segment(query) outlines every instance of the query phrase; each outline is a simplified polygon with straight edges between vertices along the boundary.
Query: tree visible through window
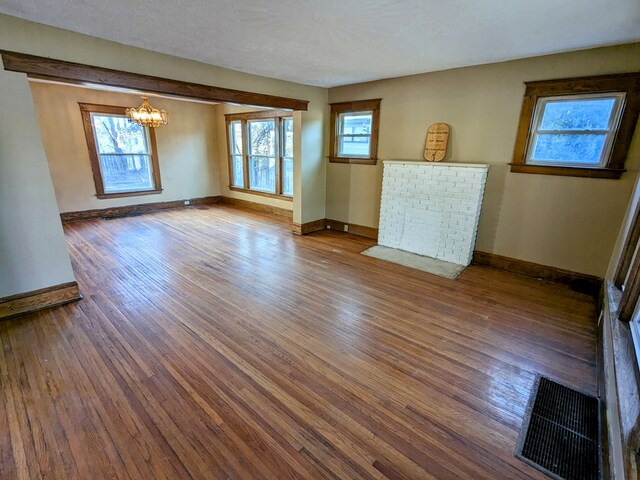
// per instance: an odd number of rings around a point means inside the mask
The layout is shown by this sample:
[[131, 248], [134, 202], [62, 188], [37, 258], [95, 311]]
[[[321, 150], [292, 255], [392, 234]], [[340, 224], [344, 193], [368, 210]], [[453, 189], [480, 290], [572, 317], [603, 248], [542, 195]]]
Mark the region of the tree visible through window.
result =
[[91, 113], [91, 118], [94, 129], [105, 193], [143, 191], [155, 189], [153, 180], [151, 163], [146, 131], [142, 126], [129, 122], [126, 118], [117, 116]]
[[283, 152], [283, 176], [282, 185], [283, 195], [293, 196], [293, 118], [284, 118], [282, 121], [282, 137], [281, 135], [283, 146], [282, 150]]
[[81, 104], [91, 162], [98, 196], [103, 198], [111, 195], [138, 194], [156, 192], [160, 189], [158, 167], [154, 152], [154, 136], [151, 130], [131, 122], [123, 115], [125, 107], [116, 107]]
[[248, 124], [249, 138], [249, 184], [251, 189], [275, 194], [276, 186], [276, 140], [275, 119], [266, 119], [264, 120], [249, 120]]
[[624, 171], [625, 162], [640, 110], [640, 73], [623, 74], [541, 81], [527, 82], [520, 118], [511, 168], [511, 172], [553, 175], [562, 175], [605, 178], [618, 178]]
[[226, 115], [229, 152], [230, 186], [234, 188], [287, 197], [293, 196], [293, 120], [290, 112], [272, 111], [260, 111], [247, 113]]
[[602, 94], [579, 96], [549, 97], [539, 99], [534, 118], [535, 126], [529, 148], [527, 159], [527, 163], [539, 163], [575, 166], [579, 165], [596, 166], [605, 165], [619, 122], [621, 107], [624, 101], [625, 93], [619, 94]]

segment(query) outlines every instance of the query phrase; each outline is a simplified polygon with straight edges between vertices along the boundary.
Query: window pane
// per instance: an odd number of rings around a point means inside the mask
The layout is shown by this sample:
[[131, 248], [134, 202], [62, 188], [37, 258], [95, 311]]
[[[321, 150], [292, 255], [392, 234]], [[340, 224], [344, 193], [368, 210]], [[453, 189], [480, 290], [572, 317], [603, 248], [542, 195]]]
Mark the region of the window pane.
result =
[[547, 162], [556, 163], [561, 162], [585, 164], [599, 164], [606, 137], [604, 134], [540, 134], [536, 136], [531, 160], [538, 162]]
[[268, 192], [275, 193], [275, 157], [249, 157], [249, 164], [250, 189]]
[[149, 155], [100, 155], [100, 164], [104, 185], [105, 193], [126, 192], [149, 190], [154, 190], [154, 185]]
[[608, 130], [610, 118], [615, 105], [615, 98], [594, 98], [589, 99], [547, 101], [545, 104], [542, 121], [540, 127], [541, 130]]
[[359, 113], [344, 113], [339, 115], [340, 129], [340, 135], [357, 134], [363, 134], [370, 135], [372, 122], [372, 112], [361, 112]]
[[293, 157], [293, 118], [284, 118], [282, 122], [283, 126], [283, 157]]
[[98, 114], [92, 114], [91, 117], [93, 123], [97, 145], [98, 153], [102, 154], [107, 153], [133, 153], [131, 154], [149, 153], [147, 145], [147, 139], [144, 127], [128, 121], [127, 117]]
[[283, 194], [291, 196], [293, 195], [293, 158], [283, 158]]
[[368, 157], [370, 154], [370, 136], [362, 137], [345, 136], [339, 138], [339, 155], [344, 156], [349, 156]]
[[233, 172], [232, 185], [236, 187], [244, 188], [244, 172], [243, 157], [239, 155], [233, 155], [232, 158], [232, 170]]
[[242, 134], [242, 129], [241, 122], [230, 122], [230, 149], [231, 155], [243, 155]]
[[275, 156], [275, 121], [271, 119], [269, 120], [258, 120], [249, 122], [250, 152], [251, 155], [256, 155]]

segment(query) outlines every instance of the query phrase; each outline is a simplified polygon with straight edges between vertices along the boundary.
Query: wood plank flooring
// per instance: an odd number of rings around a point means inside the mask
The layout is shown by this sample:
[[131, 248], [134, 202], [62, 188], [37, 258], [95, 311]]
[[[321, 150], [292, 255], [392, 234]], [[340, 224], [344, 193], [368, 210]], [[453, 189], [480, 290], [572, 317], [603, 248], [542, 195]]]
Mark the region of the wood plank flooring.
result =
[[323, 231], [304, 237], [291, 236], [287, 220], [223, 206], [206, 206], [111, 220], [92, 220], [64, 225], [74, 266], [84, 301], [0, 323], [0, 478], [5, 479], [326, 479], [506, 479], [545, 478], [512, 455], [535, 373], [541, 373], [588, 392], [595, 392], [595, 308], [592, 299], [563, 287], [483, 267], [470, 266], [455, 282], [358, 254], [374, 242], [339, 232]]

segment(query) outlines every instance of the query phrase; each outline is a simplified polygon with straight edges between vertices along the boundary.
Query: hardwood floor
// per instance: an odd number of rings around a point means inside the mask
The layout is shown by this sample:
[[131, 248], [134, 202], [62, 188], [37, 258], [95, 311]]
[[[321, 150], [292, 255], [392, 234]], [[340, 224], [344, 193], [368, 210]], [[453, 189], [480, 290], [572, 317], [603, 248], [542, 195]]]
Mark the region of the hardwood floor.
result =
[[559, 286], [484, 267], [470, 266], [455, 282], [358, 254], [374, 241], [325, 230], [305, 237], [292, 236], [287, 220], [224, 206], [205, 206], [112, 220], [92, 220], [64, 225], [75, 270], [84, 301], [0, 323], [0, 478], [5, 479], [199, 479], [230, 478], [517, 479], [546, 477], [512, 456], [534, 375], [539, 372], [586, 391], [595, 392], [595, 307], [591, 298]]

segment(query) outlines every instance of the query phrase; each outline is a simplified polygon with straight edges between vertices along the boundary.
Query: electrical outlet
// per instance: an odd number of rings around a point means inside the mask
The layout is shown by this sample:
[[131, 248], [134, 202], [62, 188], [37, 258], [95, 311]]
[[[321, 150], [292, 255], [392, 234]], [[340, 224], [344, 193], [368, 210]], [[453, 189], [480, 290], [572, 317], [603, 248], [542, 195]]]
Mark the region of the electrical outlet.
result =
[[184, 203], [185, 206], [190, 205], [190, 201], [189, 200], [185, 200]]
[[344, 232], [348, 232], [349, 231], [349, 227], [346, 223], [344, 226]]
[[329, 226], [328, 224], [326, 227], [327, 230], [330, 230], [331, 228], [330, 224]]

